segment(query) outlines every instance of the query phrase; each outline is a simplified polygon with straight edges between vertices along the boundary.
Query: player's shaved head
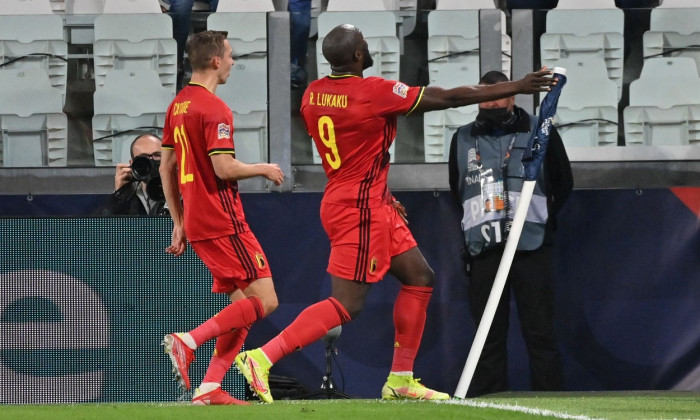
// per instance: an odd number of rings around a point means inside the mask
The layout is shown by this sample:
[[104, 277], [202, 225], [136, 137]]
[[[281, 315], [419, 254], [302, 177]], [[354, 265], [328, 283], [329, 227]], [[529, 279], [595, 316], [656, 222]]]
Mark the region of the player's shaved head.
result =
[[323, 55], [330, 64], [332, 69], [341, 68], [350, 65], [354, 62], [354, 56], [356, 51], [363, 49], [364, 45], [364, 38], [360, 30], [355, 26], [348, 24], [343, 24], [332, 29], [325, 37], [322, 43], [322, 51]]

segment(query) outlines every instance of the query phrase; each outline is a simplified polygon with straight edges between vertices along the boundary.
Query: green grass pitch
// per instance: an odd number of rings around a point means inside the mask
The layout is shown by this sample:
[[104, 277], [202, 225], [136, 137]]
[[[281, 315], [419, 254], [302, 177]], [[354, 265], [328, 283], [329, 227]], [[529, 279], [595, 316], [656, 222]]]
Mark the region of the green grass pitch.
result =
[[342, 420], [347, 419], [414, 419], [418, 420], [435, 419], [476, 419], [493, 420], [548, 418], [579, 419], [700, 419], [700, 392], [618, 392], [608, 393], [584, 392], [580, 393], [504, 393], [483, 398], [437, 402], [392, 402], [365, 399], [353, 400], [278, 401], [271, 405], [255, 403], [249, 406], [222, 406], [208, 407], [192, 406], [186, 403], [98, 403], [55, 405], [4, 405], [0, 407], [0, 419], [15, 420], [30, 419], [34, 420], [125, 419], [169, 420], [176, 419], [190, 420], [205, 419], [210, 420], [251, 419], [259, 420], [314, 419]]

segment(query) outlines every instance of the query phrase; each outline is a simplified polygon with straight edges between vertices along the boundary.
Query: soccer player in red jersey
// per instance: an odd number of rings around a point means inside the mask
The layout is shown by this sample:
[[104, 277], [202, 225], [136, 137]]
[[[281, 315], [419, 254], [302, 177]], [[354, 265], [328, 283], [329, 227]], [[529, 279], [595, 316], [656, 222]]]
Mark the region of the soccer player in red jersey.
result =
[[237, 180], [261, 176], [279, 185], [283, 182], [284, 175], [277, 164], [246, 164], [236, 159], [233, 138], [233, 115], [228, 106], [214, 94], [218, 85], [226, 82], [234, 62], [226, 32], [205, 31], [195, 35], [187, 45], [188, 54], [193, 70], [191, 82], [181, 90], [167, 110], [164, 132], [160, 170], [164, 192], [173, 222], [172, 243], [164, 251], [178, 257], [185, 251], [188, 240], [196, 253], [213, 275], [212, 292], [228, 294], [232, 302], [213, 317], [187, 333], [166, 334], [163, 343], [173, 365], [173, 371], [182, 388], [190, 390], [188, 368], [194, 357], [194, 350], [210, 339], [217, 337], [215, 351], [201, 385], [195, 392], [192, 403], [201, 405], [248, 404], [234, 398], [220, 388], [221, 382], [242, 345], [252, 324], [275, 310], [278, 304], [269, 266], [262, 249], [247, 224], [238, 190]]
[[286, 355], [324, 336], [330, 329], [347, 322], [359, 314], [371, 285], [381, 280], [388, 271], [403, 284], [394, 305], [395, 340], [392, 368], [381, 393], [383, 399], [448, 399], [450, 395], [424, 387], [413, 376], [413, 364], [421, 339], [434, 280], [434, 273], [425, 260], [406, 224], [404, 207], [393, 199], [386, 184], [390, 158], [388, 150], [396, 135], [397, 115], [444, 109], [507, 97], [520, 93], [534, 93], [548, 90], [555, 82], [544, 69], [517, 81], [490, 85], [467, 86], [450, 89], [435, 87], [411, 87], [399, 82], [376, 77], [363, 78], [363, 70], [373, 65], [366, 41], [361, 32], [353, 25], [340, 25], [329, 32], [322, 44], [322, 50], [332, 69], [332, 74], [309, 84], [302, 100], [301, 113], [322, 159], [328, 180], [321, 206], [321, 220], [332, 244], [328, 269], [332, 283], [332, 296], [305, 309], [290, 326], [261, 348], [241, 353], [236, 358], [236, 364], [263, 401], [272, 402], [267, 381], [270, 366]]

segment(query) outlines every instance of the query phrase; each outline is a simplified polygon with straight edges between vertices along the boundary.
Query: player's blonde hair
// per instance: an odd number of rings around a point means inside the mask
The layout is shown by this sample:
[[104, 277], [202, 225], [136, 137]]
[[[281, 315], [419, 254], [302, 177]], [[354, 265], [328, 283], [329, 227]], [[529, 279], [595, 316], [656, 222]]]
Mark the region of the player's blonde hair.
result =
[[223, 57], [225, 52], [224, 41], [227, 39], [228, 31], [203, 31], [194, 35], [187, 43], [186, 48], [191, 66], [193, 70], [203, 70], [207, 68], [214, 57]]

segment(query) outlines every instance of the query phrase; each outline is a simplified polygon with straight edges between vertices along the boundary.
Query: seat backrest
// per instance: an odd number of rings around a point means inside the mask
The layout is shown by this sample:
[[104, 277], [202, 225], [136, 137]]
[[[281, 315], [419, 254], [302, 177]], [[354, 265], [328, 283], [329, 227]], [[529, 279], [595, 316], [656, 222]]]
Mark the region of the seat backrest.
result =
[[267, 49], [266, 41], [267, 37], [267, 15], [262, 12], [231, 13], [223, 12], [217, 12], [208, 16], [207, 21], [207, 29], [214, 30], [227, 31], [229, 41], [233, 49], [234, 56], [259, 51], [265, 52]]
[[270, 12], [275, 10], [272, 0], [219, 0], [217, 12]]
[[114, 69], [106, 75], [104, 86], [100, 89], [95, 91], [94, 98], [94, 114], [118, 114], [132, 116], [137, 116], [149, 113], [164, 113], [174, 97], [172, 90], [161, 86], [158, 74], [154, 71], [139, 71]]
[[54, 14], [63, 14], [65, 11], [65, 0], [50, 0], [50, 5]]
[[698, 4], [696, 0], [662, 0], [658, 8], [697, 8]]
[[323, 37], [335, 27], [342, 24], [347, 23], [357, 26], [362, 32], [365, 37], [371, 37], [396, 36], [395, 18], [393, 12], [381, 11], [375, 12], [325, 12], [320, 14], [318, 21], [318, 31], [319, 37]]
[[0, 71], [0, 95], [3, 99], [0, 103], [0, 114], [10, 114], [25, 117], [33, 114], [62, 112], [63, 106], [63, 99], [61, 91], [50, 85], [48, 76], [42, 69], [22, 69], [20, 70], [6, 70]]
[[99, 14], [103, 13], [105, 6], [105, 0], [66, 0], [65, 11], [66, 14], [87, 14], [85, 15]]
[[[565, 107], [571, 109], [580, 109], [588, 107], [612, 107], [617, 108], [618, 104], [617, 84], [608, 78], [607, 70], [605, 65], [602, 61], [586, 60], [579, 60], [575, 58], [565, 58], [558, 61], [556, 65], [567, 69], [567, 82], [566, 86], [563, 90], [558, 103], [559, 107]], [[542, 97], [546, 96], [543, 92]]]
[[476, 9], [490, 9], [497, 8], [496, 4], [494, 0], [471, 0], [467, 1], [461, 0], [437, 0], [436, 10], [456, 10], [465, 9], [469, 10]]
[[3, 2], [1, 14], [6, 15], [24, 15], [47, 14], [53, 14], [52, 8], [49, 0], [3, 0]]
[[328, 0], [327, 11], [369, 11], [392, 10], [399, 10], [399, 3], [395, 0], [355, 0], [351, 1], [345, 0]]
[[[37, 41], [61, 41], [65, 43], [63, 32], [63, 22], [61, 16], [53, 15], [43, 15], [39, 16], [31, 15], [24, 15], [8, 16], [0, 15], [0, 42], [5, 41], [15, 41], [25, 44]], [[0, 50], [0, 55], [6, 55], [2, 53]], [[35, 51], [38, 53], [43, 51]]]
[[95, 41], [106, 40], [121, 40], [136, 43], [147, 40], [166, 39], [172, 39], [172, 21], [170, 17], [165, 14], [160, 13], [156, 15], [148, 14], [104, 14], [96, 17], [94, 23], [94, 31]]
[[650, 23], [650, 31], [663, 32], [673, 32], [683, 34], [700, 33], [700, 27], [697, 26], [700, 21], [700, 7], [691, 9], [677, 9], [673, 8], [659, 9], [659, 8], [651, 10]]
[[584, 0], [586, 1], [578, 0], [559, 0], [557, 4], [556, 9], [613, 9], [617, 8], [614, 0]]
[[158, 2], [154, 0], [105, 0], [105, 3], [103, 13], [108, 14], [135, 13], [162, 13]]
[[691, 58], [685, 57], [662, 58], [648, 58], [644, 63], [640, 78], [630, 83], [629, 102], [630, 106], [650, 106], [665, 109], [675, 105], [700, 104], [700, 82], [695, 61]]
[[547, 13], [546, 20], [546, 33], [572, 34], [580, 36], [603, 33], [624, 33], [624, 13], [621, 9], [591, 10], [578, 10], [552, 9]]

